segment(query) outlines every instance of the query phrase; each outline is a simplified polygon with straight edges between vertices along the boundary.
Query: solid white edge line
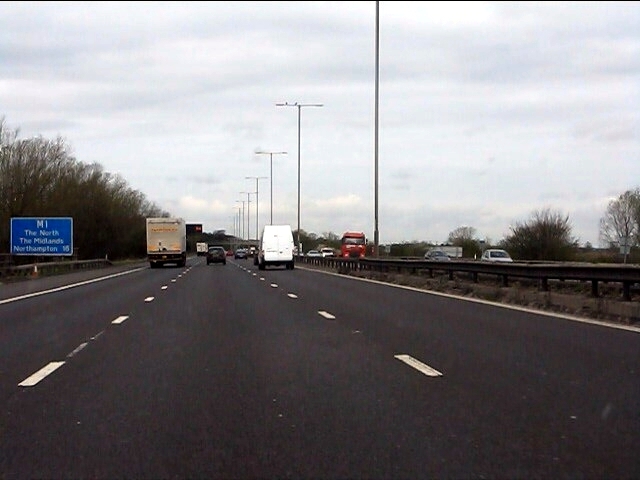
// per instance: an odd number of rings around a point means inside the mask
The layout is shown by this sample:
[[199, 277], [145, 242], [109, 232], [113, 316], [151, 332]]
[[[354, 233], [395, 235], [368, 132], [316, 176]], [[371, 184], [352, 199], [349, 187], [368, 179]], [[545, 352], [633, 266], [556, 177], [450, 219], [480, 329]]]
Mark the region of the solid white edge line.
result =
[[112, 324], [120, 324], [127, 320], [130, 317], [125, 315], [124, 315], [118, 317], [112, 321]]
[[0, 300], [0, 305], [17, 301], [38, 296], [61, 291], [80, 286], [89, 284], [136, 272], [146, 269], [147, 267], [139, 268], [131, 270], [94, 279], [76, 283], [59, 287], [23, 295], [16, 297]]
[[333, 315], [325, 311], [318, 311], [318, 314], [327, 319], [334, 319], [337, 318]]
[[425, 294], [449, 298], [498, 307], [511, 310], [535, 314], [548, 317], [558, 318], [575, 322], [595, 325], [622, 330], [638, 333], [640, 333], [640, 327], [619, 324], [596, 320], [563, 313], [554, 312], [550, 312], [514, 305], [505, 304], [486, 300], [445, 293], [408, 286], [389, 283], [377, 280], [357, 277], [336, 273], [302, 267], [296, 267], [301, 270], [324, 274], [331, 275], [346, 279], [377, 284], [400, 289], [408, 290]]
[[401, 361], [424, 374], [431, 377], [443, 376], [443, 374], [437, 370], [436, 370], [420, 361], [409, 355], [405, 354], [398, 354], [393, 357]]
[[18, 384], [18, 386], [27, 387], [34, 386], [46, 377], [62, 366], [66, 362], [62, 361], [63, 362], [51, 362], [47, 365], [24, 380]]

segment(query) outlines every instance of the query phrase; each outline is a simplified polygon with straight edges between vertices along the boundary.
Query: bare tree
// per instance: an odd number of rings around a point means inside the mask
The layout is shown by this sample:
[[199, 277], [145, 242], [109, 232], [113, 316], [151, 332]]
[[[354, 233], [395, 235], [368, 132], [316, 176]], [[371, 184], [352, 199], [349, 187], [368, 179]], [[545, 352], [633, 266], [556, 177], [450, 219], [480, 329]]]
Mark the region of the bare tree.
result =
[[475, 240], [476, 234], [476, 230], [474, 227], [466, 226], [461, 226], [450, 232], [448, 238], [448, 242], [456, 246], [457, 242], [462, 242], [471, 241]]
[[[616, 199], [610, 201], [604, 216], [600, 220], [600, 241], [610, 246], [621, 246], [623, 241], [630, 247], [638, 244], [640, 233], [640, 189], [626, 191]], [[625, 249], [624, 258], [626, 264], [627, 256], [627, 252]]]
[[501, 247], [509, 250], [511, 254], [520, 259], [537, 260], [550, 260], [563, 261], [570, 260], [574, 256], [578, 241], [572, 235], [572, 227], [569, 221], [569, 216], [547, 208], [542, 210], [535, 211], [527, 222], [518, 223], [510, 229], [512, 233], [501, 242]]
[[447, 242], [452, 245], [462, 247], [462, 255], [465, 257], [476, 257], [482, 254], [480, 243], [476, 236], [476, 230], [474, 227], [466, 226], [461, 226], [449, 233]]
[[323, 232], [322, 237], [328, 242], [332, 244], [339, 244], [341, 237], [341, 236], [336, 233], [332, 232]]

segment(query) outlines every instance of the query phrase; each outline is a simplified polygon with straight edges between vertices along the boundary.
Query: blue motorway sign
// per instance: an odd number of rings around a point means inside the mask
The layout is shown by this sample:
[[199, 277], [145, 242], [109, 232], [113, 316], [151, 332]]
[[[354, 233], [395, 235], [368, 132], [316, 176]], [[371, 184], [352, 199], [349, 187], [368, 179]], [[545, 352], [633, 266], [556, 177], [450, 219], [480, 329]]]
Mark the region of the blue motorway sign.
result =
[[11, 219], [11, 255], [30, 255], [71, 256], [73, 252], [73, 219], [68, 217], [38, 218], [16, 217]]

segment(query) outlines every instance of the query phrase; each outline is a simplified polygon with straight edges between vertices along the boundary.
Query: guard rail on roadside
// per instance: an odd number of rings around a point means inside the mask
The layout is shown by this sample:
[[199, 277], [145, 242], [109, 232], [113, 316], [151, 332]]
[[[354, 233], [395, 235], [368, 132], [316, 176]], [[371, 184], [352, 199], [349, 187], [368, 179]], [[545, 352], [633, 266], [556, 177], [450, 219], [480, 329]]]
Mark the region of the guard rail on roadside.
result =
[[19, 265], [5, 265], [0, 268], [0, 279], [16, 279], [28, 277], [45, 276], [61, 274], [74, 271], [101, 268], [112, 265], [111, 260], [105, 259], [77, 260], [47, 262]]
[[380, 259], [372, 258], [353, 259], [337, 257], [296, 257], [296, 261], [335, 269], [339, 272], [346, 273], [352, 270], [357, 271], [394, 272], [412, 274], [426, 274], [432, 277], [435, 271], [447, 273], [450, 279], [454, 279], [456, 273], [468, 273], [474, 282], [478, 282], [479, 275], [495, 275], [501, 282], [503, 286], [508, 286], [510, 278], [522, 278], [537, 281], [540, 290], [549, 291], [549, 280], [571, 280], [591, 282], [591, 296], [599, 297], [598, 283], [620, 283], [622, 287], [622, 296], [624, 301], [631, 301], [631, 287], [635, 284], [640, 284], [640, 265], [606, 264], [542, 263], [497, 263], [468, 260], [454, 260], [443, 262], [401, 258], [395, 259], [384, 258]]

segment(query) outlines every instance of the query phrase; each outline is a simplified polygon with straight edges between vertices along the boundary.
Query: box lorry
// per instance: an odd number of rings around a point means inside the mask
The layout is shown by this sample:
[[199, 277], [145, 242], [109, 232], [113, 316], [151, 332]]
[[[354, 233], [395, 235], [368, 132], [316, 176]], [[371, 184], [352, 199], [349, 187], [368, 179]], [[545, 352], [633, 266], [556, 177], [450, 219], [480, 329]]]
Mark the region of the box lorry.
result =
[[196, 252], [197, 256], [206, 256], [208, 251], [208, 243], [204, 242], [197, 242], [196, 245]]
[[254, 264], [258, 265], [259, 270], [265, 270], [267, 266], [284, 266], [288, 269], [294, 269], [294, 244], [292, 230], [290, 225], [265, 225], [262, 232], [258, 253], [254, 258]]
[[185, 267], [187, 253], [186, 224], [183, 218], [172, 218], [156, 217], [156, 218], [146, 218], [147, 256], [151, 268], [163, 267], [166, 264], [175, 264], [179, 267]]

